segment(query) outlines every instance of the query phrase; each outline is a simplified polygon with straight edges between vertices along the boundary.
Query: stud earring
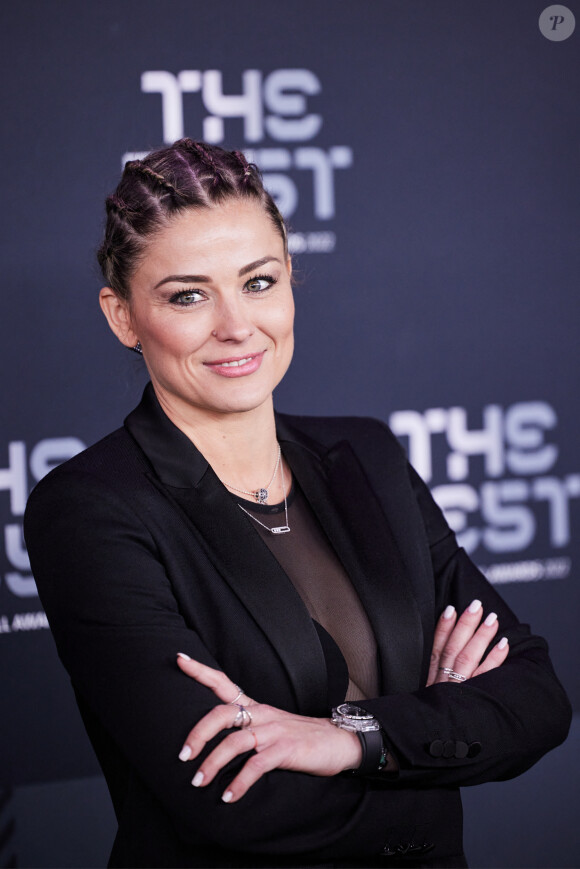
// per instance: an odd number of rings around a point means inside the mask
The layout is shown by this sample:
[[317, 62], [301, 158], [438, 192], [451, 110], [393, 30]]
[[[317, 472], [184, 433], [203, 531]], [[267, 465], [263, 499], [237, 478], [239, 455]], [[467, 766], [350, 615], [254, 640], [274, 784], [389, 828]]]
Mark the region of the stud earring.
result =
[[135, 346], [134, 346], [130, 348], [129, 349], [141, 355], [142, 355], [143, 351], [142, 350], [142, 346], [140, 341], [138, 341]]

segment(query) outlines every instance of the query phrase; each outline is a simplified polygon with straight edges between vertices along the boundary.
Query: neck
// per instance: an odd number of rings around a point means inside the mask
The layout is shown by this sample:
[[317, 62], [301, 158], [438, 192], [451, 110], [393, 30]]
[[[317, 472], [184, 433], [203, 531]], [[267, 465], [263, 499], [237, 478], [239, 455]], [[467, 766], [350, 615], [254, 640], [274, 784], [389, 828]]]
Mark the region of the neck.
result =
[[[164, 411], [174, 424], [187, 435], [206, 459], [222, 482], [231, 484], [235, 487], [252, 491], [267, 484], [273, 472], [277, 456], [277, 443], [272, 399], [249, 411], [230, 413], [216, 413], [189, 407], [185, 408], [177, 407], [165, 396], [156, 391], [158, 399]], [[279, 495], [279, 473], [275, 482], [276, 494]], [[285, 465], [286, 483], [287, 487], [290, 474], [289, 469]]]

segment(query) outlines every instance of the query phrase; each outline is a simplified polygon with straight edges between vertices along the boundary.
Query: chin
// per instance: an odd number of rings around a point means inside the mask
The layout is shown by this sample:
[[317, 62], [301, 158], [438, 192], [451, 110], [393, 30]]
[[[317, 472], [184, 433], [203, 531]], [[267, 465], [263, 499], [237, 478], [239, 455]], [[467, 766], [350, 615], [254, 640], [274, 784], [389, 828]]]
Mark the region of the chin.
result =
[[207, 409], [214, 412], [226, 414], [231, 413], [243, 413], [250, 412], [257, 409], [266, 403], [271, 401], [272, 395], [271, 391], [265, 392], [261, 390], [254, 392], [244, 392], [226, 397], [222, 396], [216, 396], [214, 401], [208, 401], [206, 405]]
[[257, 401], [249, 401], [251, 400], [224, 403], [222, 406], [216, 406], [215, 410], [220, 413], [229, 414], [248, 413], [258, 409], [265, 404], [265, 402], [272, 397], [268, 395], [268, 399], [264, 399]]

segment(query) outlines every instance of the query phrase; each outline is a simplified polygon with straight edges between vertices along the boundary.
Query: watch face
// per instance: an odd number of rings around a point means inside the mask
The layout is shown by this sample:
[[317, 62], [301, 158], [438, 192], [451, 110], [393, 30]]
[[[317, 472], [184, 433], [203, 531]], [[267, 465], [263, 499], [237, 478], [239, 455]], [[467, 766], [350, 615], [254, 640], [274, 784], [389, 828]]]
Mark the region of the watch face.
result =
[[354, 704], [346, 702], [333, 709], [331, 721], [334, 725], [347, 730], [355, 732], [366, 732], [380, 729], [380, 724], [372, 714]]
[[370, 713], [354, 704], [350, 703], [344, 703], [337, 707], [337, 712], [341, 715], [345, 717], [362, 721], [367, 720], [371, 720], [374, 716]]

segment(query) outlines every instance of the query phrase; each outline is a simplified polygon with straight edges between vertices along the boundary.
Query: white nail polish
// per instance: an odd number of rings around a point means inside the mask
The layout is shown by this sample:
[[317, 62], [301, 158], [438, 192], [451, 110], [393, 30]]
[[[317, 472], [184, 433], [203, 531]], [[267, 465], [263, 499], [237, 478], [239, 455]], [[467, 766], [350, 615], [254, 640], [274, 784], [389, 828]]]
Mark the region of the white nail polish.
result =
[[494, 624], [497, 620], [497, 614], [493, 612], [491, 612], [486, 618], [484, 621], [485, 626], [490, 626]]
[[183, 659], [183, 660], [190, 661], [192, 660], [190, 656], [189, 657], [186, 653], [180, 652], [178, 652], [177, 655], [179, 657]]
[[497, 645], [498, 649], [502, 650], [506, 647], [508, 643], [508, 639], [504, 636], [499, 642]]
[[192, 785], [195, 787], [200, 787], [202, 784], [204, 779], [204, 775], [202, 771], [198, 771], [195, 775], [192, 781]]
[[229, 790], [223, 793], [222, 798], [221, 798], [223, 802], [228, 803], [233, 799], [233, 793]]
[[182, 761], [187, 761], [191, 757], [192, 751], [189, 745], [185, 744], [179, 754], [179, 759]]
[[443, 617], [447, 620], [451, 619], [453, 615], [455, 612], [455, 607], [451, 605], [448, 605], [444, 611], [443, 613]]
[[481, 601], [477, 599], [476, 599], [471, 602], [471, 603], [468, 608], [468, 612], [473, 614], [477, 612], [481, 607]]

